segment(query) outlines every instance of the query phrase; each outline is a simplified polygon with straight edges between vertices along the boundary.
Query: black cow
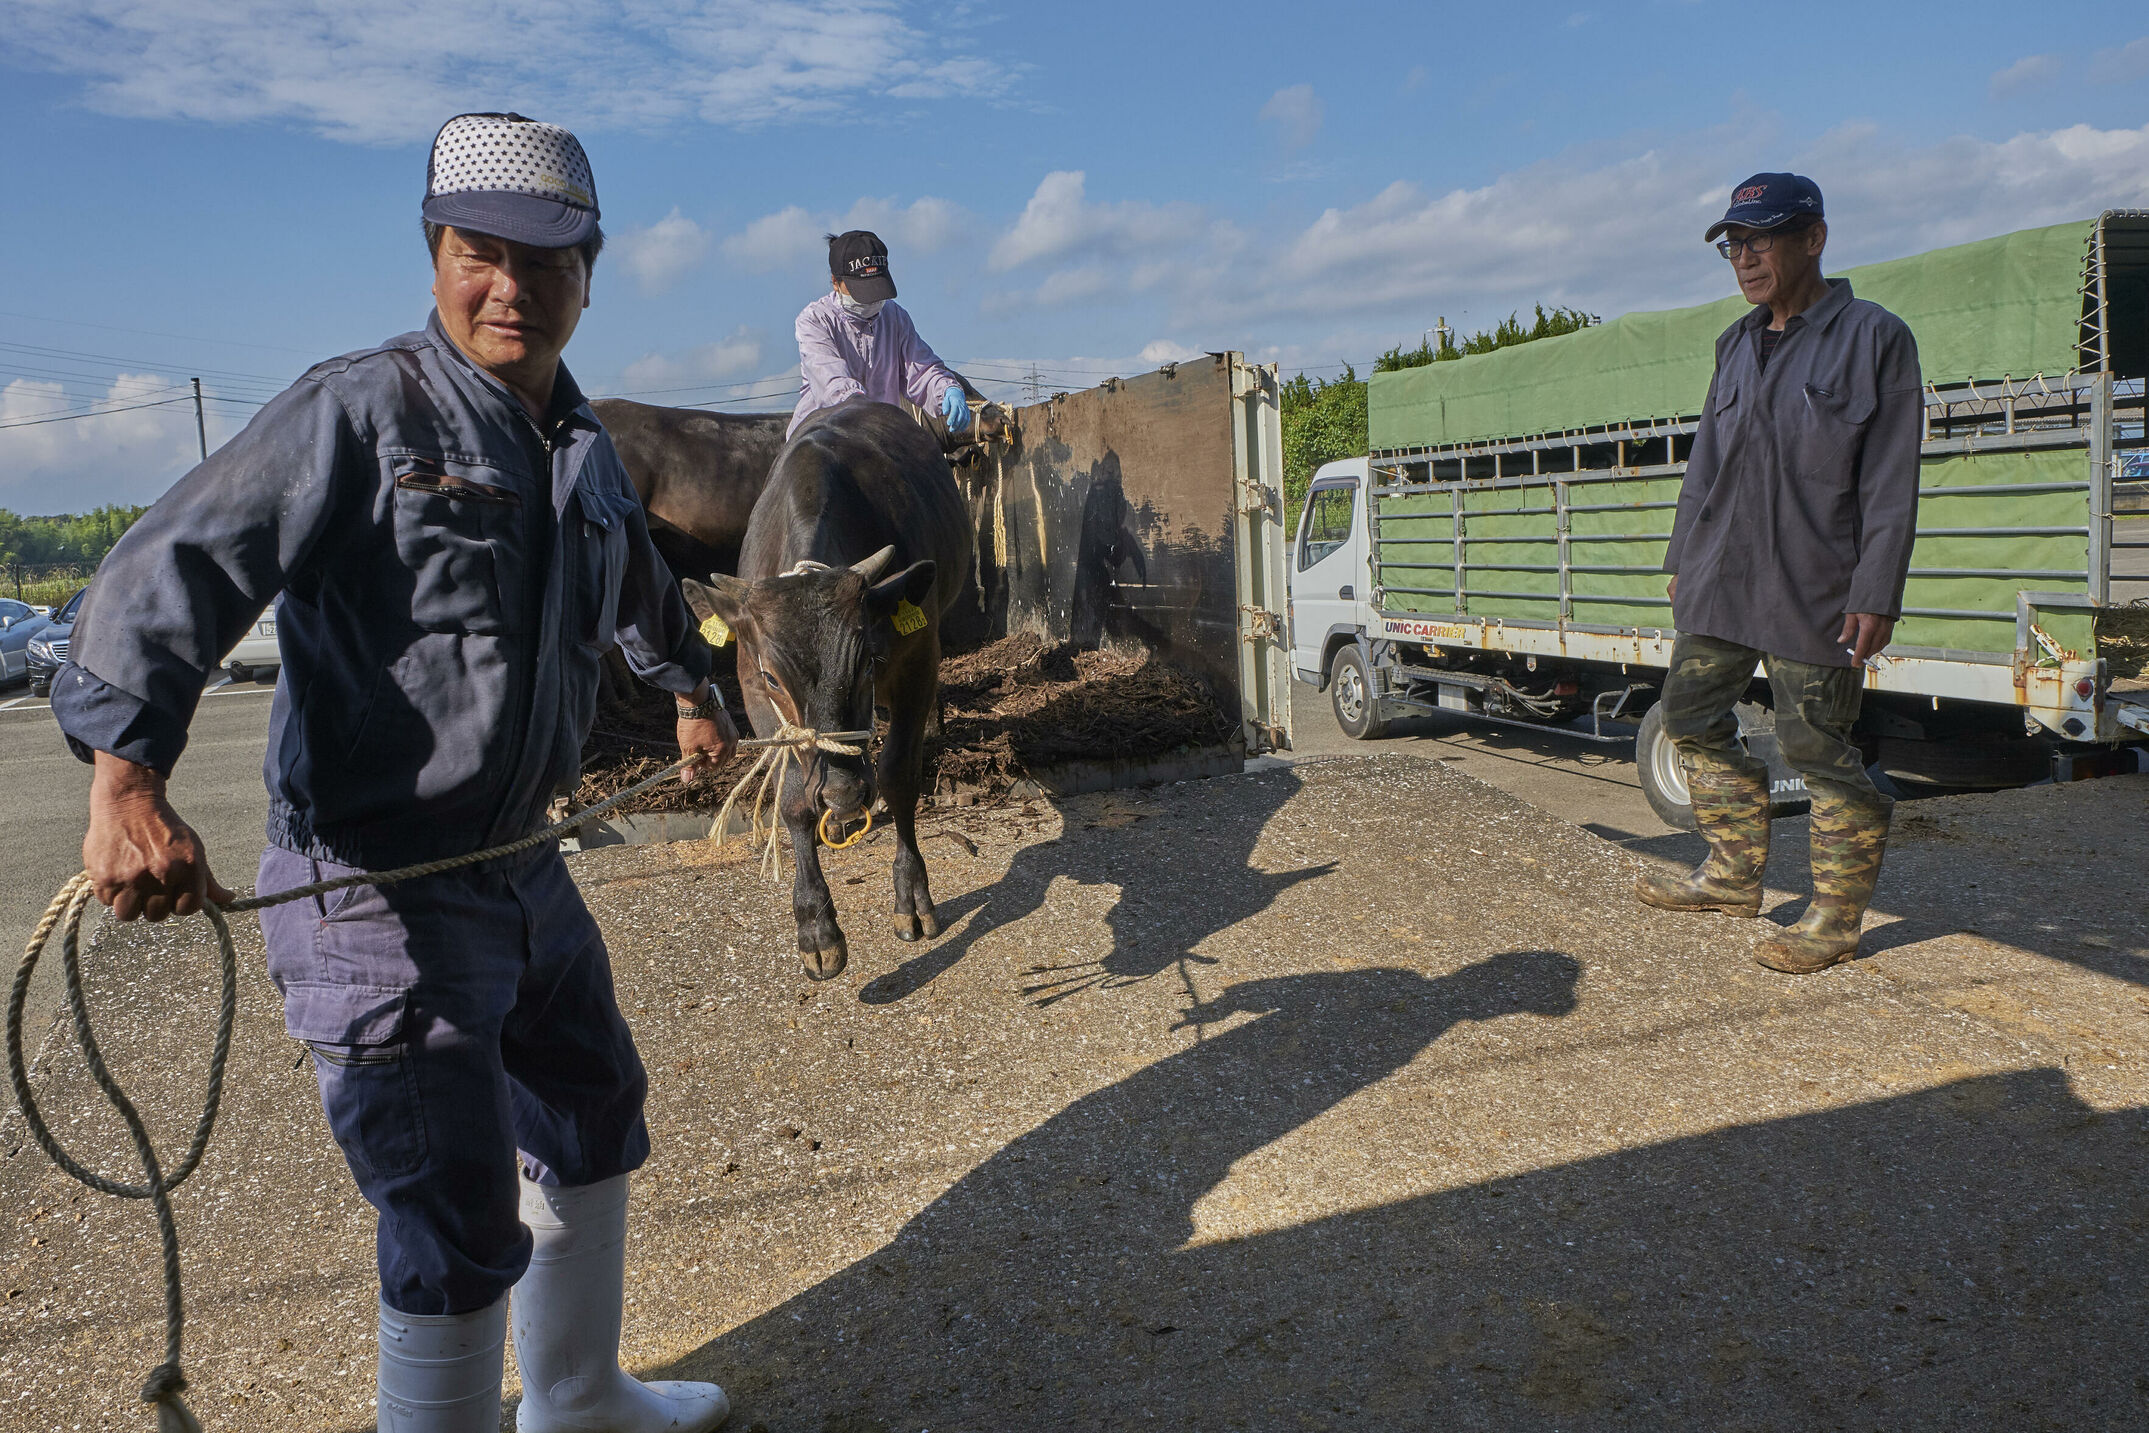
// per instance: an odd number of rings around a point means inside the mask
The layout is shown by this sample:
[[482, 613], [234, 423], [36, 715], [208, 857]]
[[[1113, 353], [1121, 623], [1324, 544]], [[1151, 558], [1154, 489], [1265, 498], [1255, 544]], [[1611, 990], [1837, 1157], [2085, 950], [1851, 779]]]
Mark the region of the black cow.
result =
[[797, 859], [794, 900], [801, 957], [816, 980], [837, 976], [847, 964], [847, 948], [819, 862], [816, 834], [823, 819], [845, 827], [867, 816], [878, 789], [898, 833], [893, 869], [895, 934], [906, 942], [940, 931], [916, 840], [915, 810], [923, 779], [923, 738], [938, 705], [941, 617], [963, 587], [971, 552], [967, 513], [937, 438], [896, 407], [856, 399], [814, 415], [785, 446], [751, 515], [736, 578], [713, 573], [706, 585], [688, 579], [681, 584], [698, 617], [719, 616], [737, 637], [740, 680], [755, 732], [773, 733], [783, 722], [824, 731], [868, 729], [877, 703], [886, 708], [889, 725], [876, 759], [816, 753], [786, 783], [779, 806]]
[[590, 406], [611, 437], [647, 514], [652, 540], [674, 572], [733, 572], [754, 505], [783, 444], [789, 414], [732, 414], [650, 405], [622, 399], [599, 399]]

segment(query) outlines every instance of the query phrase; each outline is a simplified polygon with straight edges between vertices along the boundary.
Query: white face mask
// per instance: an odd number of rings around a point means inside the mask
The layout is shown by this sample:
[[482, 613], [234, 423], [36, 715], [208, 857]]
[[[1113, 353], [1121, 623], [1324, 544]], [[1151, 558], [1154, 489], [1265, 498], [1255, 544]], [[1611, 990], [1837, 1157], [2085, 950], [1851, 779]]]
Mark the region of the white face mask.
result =
[[870, 302], [860, 302], [846, 293], [837, 293], [841, 305], [848, 314], [859, 319], [869, 321], [875, 318], [883, 308], [885, 300], [878, 300]]

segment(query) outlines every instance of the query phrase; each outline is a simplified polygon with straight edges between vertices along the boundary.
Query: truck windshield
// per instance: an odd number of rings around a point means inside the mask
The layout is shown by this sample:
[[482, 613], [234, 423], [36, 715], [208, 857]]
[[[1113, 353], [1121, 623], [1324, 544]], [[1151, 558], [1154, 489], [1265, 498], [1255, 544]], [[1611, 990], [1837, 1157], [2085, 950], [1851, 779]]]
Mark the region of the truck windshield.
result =
[[1351, 537], [1355, 487], [1343, 486], [1316, 489], [1310, 496], [1307, 522], [1301, 548], [1299, 566], [1302, 571], [1318, 563], [1342, 547]]

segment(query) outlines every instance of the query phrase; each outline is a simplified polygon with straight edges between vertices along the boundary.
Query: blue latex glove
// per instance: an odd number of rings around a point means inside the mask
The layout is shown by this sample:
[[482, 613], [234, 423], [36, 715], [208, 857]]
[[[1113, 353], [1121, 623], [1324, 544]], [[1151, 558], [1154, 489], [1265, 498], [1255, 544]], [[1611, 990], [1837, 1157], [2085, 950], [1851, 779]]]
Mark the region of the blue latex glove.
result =
[[942, 410], [948, 431], [952, 434], [965, 432], [971, 423], [971, 413], [962, 390], [959, 386], [951, 386], [943, 393]]

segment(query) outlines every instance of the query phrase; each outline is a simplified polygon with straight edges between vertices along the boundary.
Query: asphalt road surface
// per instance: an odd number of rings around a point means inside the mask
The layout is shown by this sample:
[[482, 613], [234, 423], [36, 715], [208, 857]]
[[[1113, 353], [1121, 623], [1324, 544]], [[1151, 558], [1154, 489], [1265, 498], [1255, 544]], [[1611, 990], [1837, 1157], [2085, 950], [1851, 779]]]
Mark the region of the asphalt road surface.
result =
[[1608, 723], [1606, 730], [1626, 733], [1618, 743], [1596, 743], [1562, 729], [1529, 730], [1437, 714], [1391, 719], [1387, 735], [1376, 741], [1353, 741], [1337, 727], [1328, 696], [1294, 680], [1292, 684], [1294, 756], [1303, 757], [1404, 753], [1432, 758], [1521, 799], [1543, 811], [1618, 844], [1669, 857], [1681, 857], [1691, 841], [1695, 860], [1701, 855], [1697, 838], [1665, 828], [1642, 795], [1633, 759], [1632, 726]]
[[[0, 950], [6, 950], [9, 979], [16, 956], [60, 884], [82, 868], [81, 847], [86, 830], [90, 769], [69, 752], [44, 701], [22, 700], [20, 688], [0, 696], [8, 705], [0, 713], [0, 804], [9, 834], [6, 881], [0, 884]], [[171, 800], [207, 844], [213, 871], [226, 886], [251, 888], [264, 842], [266, 799], [261, 774], [272, 688], [270, 683], [223, 686], [205, 695], [192, 727], [190, 742], [170, 784]], [[26, 1008], [25, 1029], [41, 1030], [56, 1002], [58, 970], [56, 957], [41, 965]]]

